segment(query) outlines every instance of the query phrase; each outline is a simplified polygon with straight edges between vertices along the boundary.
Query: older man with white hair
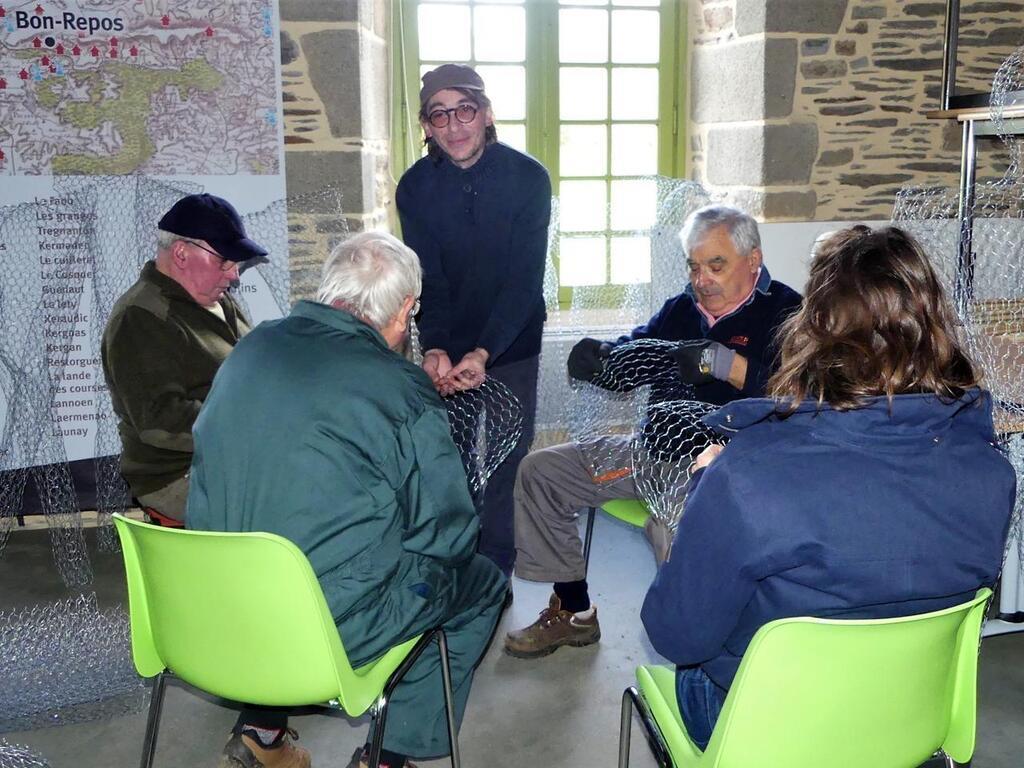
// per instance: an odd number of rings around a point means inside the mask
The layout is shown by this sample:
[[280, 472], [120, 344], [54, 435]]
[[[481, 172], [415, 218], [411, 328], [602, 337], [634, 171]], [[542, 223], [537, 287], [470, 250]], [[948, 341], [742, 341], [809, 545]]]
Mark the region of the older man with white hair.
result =
[[[441, 399], [424, 371], [395, 352], [405, 339], [421, 288], [421, 270], [415, 253], [391, 235], [372, 232], [353, 236], [336, 248], [327, 261], [316, 301], [299, 301], [287, 318], [261, 324], [241, 341], [220, 370], [194, 431], [195, 451], [187, 516], [189, 528], [226, 531], [270, 531], [292, 540], [307, 554], [321, 585], [351, 662], [359, 667], [395, 645], [432, 627], [443, 626], [448, 640], [457, 716], [461, 722], [475, 666], [485, 651], [500, 611], [507, 581], [492, 561], [475, 553], [479, 525]], [[437, 649], [430, 649], [419, 659], [393, 693], [381, 764], [399, 768], [408, 758], [445, 755], [449, 748]], [[221, 768], [309, 766], [309, 752], [290, 743], [286, 714], [253, 708], [242, 712], [223, 753]], [[357, 748], [350, 766], [366, 763], [366, 746]], [[268, 605], [267, 622], [275, 620], [273, 606]]]

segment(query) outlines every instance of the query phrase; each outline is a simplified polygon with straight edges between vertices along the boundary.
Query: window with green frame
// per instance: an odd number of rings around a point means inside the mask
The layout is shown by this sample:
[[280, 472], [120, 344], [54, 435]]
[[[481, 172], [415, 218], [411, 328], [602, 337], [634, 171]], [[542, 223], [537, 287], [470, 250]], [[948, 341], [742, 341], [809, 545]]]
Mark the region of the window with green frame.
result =
[[569, 304], [573, 286], [618, 285], [649, 280], [650, 245], [647, 233], [655, 217], [656, 186], [649, 176], [684, 176], [685, 3], [681, 0], [395, 0], [392, 29], [394, 33], [393, 166], [396, 178], [422, 154], [422, 134], [417, 121], [419, 79], [423, 72], [448, 61], [472, 64], [482, 76], [493, 104], [499, 139], [536, 157], [548, 168], [560, 206], [559, 280], [561, 304]]

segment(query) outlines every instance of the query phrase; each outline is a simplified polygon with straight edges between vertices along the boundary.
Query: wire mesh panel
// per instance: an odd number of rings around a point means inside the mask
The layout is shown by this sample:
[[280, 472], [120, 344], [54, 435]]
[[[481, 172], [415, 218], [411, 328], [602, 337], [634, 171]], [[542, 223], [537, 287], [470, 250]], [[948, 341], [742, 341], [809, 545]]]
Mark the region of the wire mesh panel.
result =
[[0, 739], [0, 768], [50, 768], [50, 764], [44, 757], [21, 745], [9, 743], [6, 739]]
[[645, 502], [653, 517], [674, 532], [683, 514], [693, 468], [693, 461], [710, 445], [725, 445], [726, 439], [704, 424], [702, 418], [716, 410], [716, 406], [692, 400], [662, 402], [652, 405], [642, 426], [632, 442], [633, 475], [639, 497]]
[[128, 616], [123, 608], [99, 609], [95, 592], [61, 601], [0, 613], [0, 650], [4, 663], [0, 670], [0, 733], [111, 717], [141, 709], [146, 701], [145, 686], [135, 671], [131, 660]]
[[482, 501], [488, 479], [512, 451], [522, 436], [523, 418], [521, 404], [505, 384], [493, 378], [486, 378], [480, 386], [455, 393], [443, 399], [448, 415], [450, 429], [464, 466], [471, 495], [478, 504]]

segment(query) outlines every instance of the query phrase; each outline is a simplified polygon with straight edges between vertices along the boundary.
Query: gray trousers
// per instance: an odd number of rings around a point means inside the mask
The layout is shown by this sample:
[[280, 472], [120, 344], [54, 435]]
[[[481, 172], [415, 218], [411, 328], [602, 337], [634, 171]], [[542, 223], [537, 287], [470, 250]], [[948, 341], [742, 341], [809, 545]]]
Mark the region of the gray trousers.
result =
[[151, 493], [136, 497], [143, 506], [149, 507], [166, 516], [182, 522], [185, 520], [186, 507], [189, 490], [189, 481], [187, 475], [166, 486]]
[[637, 493], [632, 475], [631, 436], [616, 435], [597, 438], [582, 444], [574, 442], [533, 451], [520, 462], [514, 491], [515, 511], [516, 575], [527, 580], [545, 582], [567, 582], [585, 579], [586, 569], [577, 522], [581, 508], [595, 507], [613, 499], [636, 499]]

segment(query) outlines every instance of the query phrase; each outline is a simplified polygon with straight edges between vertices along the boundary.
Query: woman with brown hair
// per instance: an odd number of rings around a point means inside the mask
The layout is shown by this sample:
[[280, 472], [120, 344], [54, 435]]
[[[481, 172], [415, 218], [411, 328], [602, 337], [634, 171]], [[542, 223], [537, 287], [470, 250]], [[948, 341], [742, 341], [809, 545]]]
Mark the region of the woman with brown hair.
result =
[[732, 438], [726, 448], [704, 453], [671, 552], [646, 597], [641, 616], [654, 648], [678, 665], [677, 696], [690, 737], [702, 748], [706, 745], [744, 651], [759, 626], [782, 617], [879, 618], [928, 612], [960, 603], [997, 579], [1015, 494], [1015, 474], [995, 443], [990, 395], [979, 388], [979, 374], [956, 339], [953, 317], [936, 274], [918, 243], [900, 229], [857, 226], [828, 235], [815, 249], [803, 306], [780, 330], [780, 367], [769, 383], [770, 398], [738, 401], [724, 407], [706, 421]]

